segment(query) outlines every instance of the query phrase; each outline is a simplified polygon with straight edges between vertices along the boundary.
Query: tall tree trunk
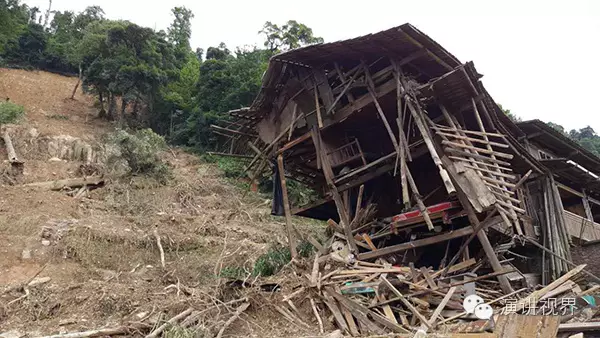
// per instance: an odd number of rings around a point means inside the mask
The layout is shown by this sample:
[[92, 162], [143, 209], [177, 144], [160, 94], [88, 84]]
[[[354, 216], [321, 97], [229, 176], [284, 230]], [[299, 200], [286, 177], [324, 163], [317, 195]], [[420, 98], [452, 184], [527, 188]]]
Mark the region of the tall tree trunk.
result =
[[48, 27], [49, 17], [51, 12], [52, 6], [52, 0], [49, 0], [49, 3], [48, 8], [45, 14], [44, 22], [43, 26], [44, 28]]
[[80, 62], [79, 67], [79, 75], [78, 80], [73, 90], [72, 94], [71, 99], [74, 100], [74, 97], [79, 86], [82, 80], [82, 67]]
[[119, 125], [123, 125], [122, 124], [125, 118], [126, 108], [127, 108], [128, 100], [126, 100], [124, 96], [121, 99], [121, 108], [119, 116]]
[[109, 93], [109, 99], [108, 118], [110, 120], [114, 120], [115, 115], [116, 111], [116, 98], [114, 93], [110, 92]]
[[102, 91], [99, 91], [100, 110], [98, 117], [99, 116], [100, 118], [104, 118], [107, 116], [106, 111], [104, 108], [104, 96]]
[[121, 118], [123, 118], [125, 114], [127, 105], [128, 105], [128, 100], [127, 100], [123, 97], [121, 100]]
[[135, 119], [137, 119], [138, 115], [138, 110], [139, 100], [135, 98], [134, 103], [132, 110], [132, 117]]

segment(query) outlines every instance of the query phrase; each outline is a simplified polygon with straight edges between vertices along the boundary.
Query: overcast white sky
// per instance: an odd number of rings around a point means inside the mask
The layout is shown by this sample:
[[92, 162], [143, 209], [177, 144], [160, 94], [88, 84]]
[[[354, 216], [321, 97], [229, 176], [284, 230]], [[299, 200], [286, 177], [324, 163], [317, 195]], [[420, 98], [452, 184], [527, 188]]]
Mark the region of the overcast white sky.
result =
[[[126, 19], [141, 25], [163, 30], [171, 23], [170, 7], [185, 6], [194, 12], [192, 46], [206, 48], [224, 42], [232, 49], [236, 46], [263, 43], [257, 34], [266, 20], [280, 24], [292, 18], [312, 28], [315, 34], [330, 42], [375, 32], [409, 22], [438, 42], [463, 62], [473, 61], [483, 77], [484, 84], [495, 100], [525, 120], [536, 118], [561, 124], [567, 129], [591, 126], [600, 134], [600, 110], [598, 103], [600, 88], [597, 82], [600, 78], [600, 0], [504, 0], [500, 1], [466, 0], [414, 0], [368, 1], [310, 0], [299, 2], [287, 2], [279, 0], [213, 1], [181, 0], [151, 2], [147, 0], [53, 0], [53, 9], [80, 11], [90, 5], [100, 5], [111, 19]], [[48, 0], [24, 0], [29, 6], [37, 6], [44, 11], [48, 5]]]

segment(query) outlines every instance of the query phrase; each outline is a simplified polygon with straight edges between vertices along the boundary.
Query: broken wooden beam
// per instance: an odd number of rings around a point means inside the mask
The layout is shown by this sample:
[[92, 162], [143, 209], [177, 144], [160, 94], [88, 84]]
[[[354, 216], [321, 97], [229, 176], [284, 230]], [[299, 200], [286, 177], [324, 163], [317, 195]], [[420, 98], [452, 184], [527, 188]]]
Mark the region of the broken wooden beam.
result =
[[13, 145], [9, 132], [8, 128], [7, 130], [2, 131], [2, 136], [4, 141], [8, 156], [8, 159], [11, 164], [16, 163], [23, 163], [23, 162], [19, 160]]
[[408, 242], [379, 249], [375, 251], [358, 254], [358, 260], [368, 260], [388, 255], [394, 253], [400, 252], [419, 247], [426, 246], [446, 241], [451, 239], [458, 238], [470, 235], [474, 229], [470, 227], [465, 227], [460, 229], [451, 231], [434, 236], [426, 238]]
[[213, 125], [210, 126], [211, 129], [219, 130], [221, 131], [239, 135], [244, 136], [253, 137], [253, 138], [258, 136], [256, 134], [252, 134], [245, 132], [244, 132], [237, 130], [227, 128], [218, 126], [213, 124]]
[[293, 223], [292, 225], [290, 206], [288, 196], [283, 160], [283, 155], [279, 154], [277, 157], [277, 161], [279, 177], [280, 182], [282, 190], [282, 197], [284, 206], [284, 210], [286, 222], [286, 229], [288, 237], [288, 243], [291, 253], [292, 259], [296, 258], [297, 254], [295, 233], [293, 229]]
[[65, 188], [78, 188], [84, 186], [100, 186], [104, 184], [104, 180], [103, 176], [89, 176], [91, 177], [76, 178], [43, 182], [29, 183], [22, 186], [29, 187], [34, 187], [45, 188], [51, 190], [61, 190]]

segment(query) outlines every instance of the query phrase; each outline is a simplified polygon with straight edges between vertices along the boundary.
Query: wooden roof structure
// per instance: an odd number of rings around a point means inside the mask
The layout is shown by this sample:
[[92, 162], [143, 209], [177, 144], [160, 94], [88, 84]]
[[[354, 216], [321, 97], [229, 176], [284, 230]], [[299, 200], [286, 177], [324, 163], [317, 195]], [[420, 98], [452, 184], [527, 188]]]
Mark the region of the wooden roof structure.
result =
[[[563, 213], [563, 207], [552, 170], [554, 163], [542, 161], [531, 154], [522, 140], [526, 140], [538, 123], [514, 124], [500, 109], [485, 88], [473, 62], [463, 63], [426, 35], [409, 23], [380, 32], [348, 40], [310, 46], [285, 52], [272, 57], [263, 78], [262, 88], [251, 106], [229, 112], [234, 119], [229, 125], [213, 127], [218, 131], [243, 144], [253, 157], [246, 167], [252, 180], [272, 168], [275, 187], [274, 212], [285, 215], [291, 253], [295, 256], [296, 235], [291, 219], [292, 214], [328, 220], [336, 238], [344, 242], [352, 256], [359, 261], [394, 263], [406, 260], [406, 252], [411, 249], [417, 255], [410, 264], [447, 268], [461, 259], [465, 262], [473, 250], [485, 258], [484, 266], [492, 272], [504, 294], [513, 293], [513, 281], [521, 279], [521, 275], [506, 277], [506, 252], [530, 242], [551, 252], [552, 256], [540, 256], [542, 282], [552, 281], [573, 267], [569, 262], [571, 240]], [[290, 206], [287, 190], [287, 179], [302, 182], [320, 194], [322, 198], [307, 206]], [[595, 160], [579, 148], [577, 152], [568, 154], [589, 162]], [[544, 129], [538, 137], [554, 137]], [[450, 246], [452, 240], [463, 242], [460, 246]], [[421, 247], [437, 248], [424, 253]]]

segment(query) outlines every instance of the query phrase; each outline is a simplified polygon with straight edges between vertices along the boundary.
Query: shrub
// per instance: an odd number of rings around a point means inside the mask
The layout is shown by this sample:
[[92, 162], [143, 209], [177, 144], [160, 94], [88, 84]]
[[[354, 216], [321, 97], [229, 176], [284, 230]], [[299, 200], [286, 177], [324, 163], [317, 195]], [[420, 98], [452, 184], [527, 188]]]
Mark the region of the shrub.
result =
[[208, 162], [211, 163], [216, 163], [219, 169], [223, 172], [225, 177], [235, 179], [246, 176], [244, 169], [248, 162], [235, 158], [207, 154], [202, 157]]
[[253, 275], [260, 276], [269, 276], [273, 275], [281, 270], [287, 263], [291, 261], [291, 254], [288, 248], [279, 246], [276, 246], [271, 248], [268, 252], [258, 257], [255, 263], [253, 271]]
[[[268, 251], [256, 260], [252, 274], [255, 276], [270, 276], [275, 274], [280, 271], [283, 267], [291, 261], [291, 254], [289, 248], [280, 246], [274, 246]], [[297, 248], [298, 254], [302, 257], [306, 258], [310, 256], [314, 250], [314, 247], [307, 241], [303, 241], [298, 244]]]
[[19, 119], [24, 115], [24, 107], [20, 105], [15, 104], [11, 102], [0, 102], [0, 124], [13, 123]]
[[114, 145], [118, 151], [118, 156], [125, 161], [131, 174], [142, 174], [149, 175], [157, 179], [159, 182], [164, 183], [171, 178], [171, 172], [167, 164], [162, 161], [158, 154], [166, 145], [165, 141], [163, 137], [155, 133], [150, 129], [139, 130], [132, 134], [124, 130], [119, 130], [109, 135], [109, 143]]

